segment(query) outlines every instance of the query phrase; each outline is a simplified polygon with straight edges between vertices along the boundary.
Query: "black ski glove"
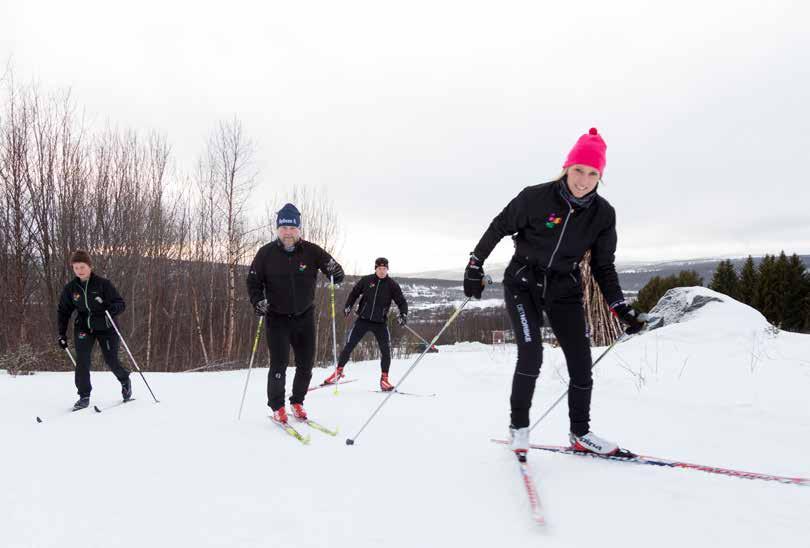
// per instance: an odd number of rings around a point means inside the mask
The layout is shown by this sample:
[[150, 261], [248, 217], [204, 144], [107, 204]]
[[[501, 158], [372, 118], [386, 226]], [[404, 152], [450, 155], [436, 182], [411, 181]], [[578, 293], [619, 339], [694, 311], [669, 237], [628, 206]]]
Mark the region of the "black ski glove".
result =
[[343, 270], [340, 264], [333, 259], [331, 259], [328, 264], [326, 269], [327, 273], [332, 277], [334, 285], [339, 285], [343, 282], [345, 275]]
[[258, 316], [264, 316], [268, 313], [269, 305], [267, 299], [262, 299], [255, 304], [254, 307], [255, 314]]
[[625, 331], [626, 334], [631, 335], [636, 334], [642, 330], [646, 324], [647, 318], [647, 314], [638, 314], [635, 309], [634, 309], [625, 303], [619, 303], [610, 310], [624, 323], [628, 326]]
[[61, 349], [66, 349], [68, 348], [68, 344], [65, 335], [59, 335], [57, 341]]
[[397, 322], [399, 326], [405, 326], [407, 323], [407, 314], [402, 314], [402, 313], [398, 316]]
[[463, 284], [465, 296], [480, 299], [484, 288], [483, 281], [484, 276], [483, 265], [483, 261], [479, 259], [471, 252], [469, 261], [464, 273], [464, 280]]

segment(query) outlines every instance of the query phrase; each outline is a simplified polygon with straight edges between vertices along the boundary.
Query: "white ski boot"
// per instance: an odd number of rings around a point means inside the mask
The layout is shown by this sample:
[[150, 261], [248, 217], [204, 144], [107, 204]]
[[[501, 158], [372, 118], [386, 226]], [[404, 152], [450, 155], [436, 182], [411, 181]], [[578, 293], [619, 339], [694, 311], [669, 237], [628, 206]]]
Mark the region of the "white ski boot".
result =
[[510, 426], [510, 430], [511, 440], [510, 447], [517, 456], [519, 460], [524, 461], [526, 460], [526, 455], [529, 448], [529, 427], [517, 428]]
[[569, 440], [571, 444], [571, 448], [577, 451], [581, 451], [590, 452], [602, 455], [612, 455], [619, 452], [619, 448], [616, 443], [602, 438], [589, 431], [586, 435], [578, 436], [569, 432]]

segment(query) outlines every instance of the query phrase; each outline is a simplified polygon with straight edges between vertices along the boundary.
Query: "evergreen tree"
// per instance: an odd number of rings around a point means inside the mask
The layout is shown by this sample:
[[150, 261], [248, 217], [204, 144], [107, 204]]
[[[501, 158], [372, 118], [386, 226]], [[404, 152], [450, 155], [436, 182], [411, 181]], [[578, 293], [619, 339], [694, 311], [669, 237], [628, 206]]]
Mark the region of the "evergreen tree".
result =
[[703, 280], [695, 270], [691, 270], [689, 271], [683, 271], [679, 272], [677, 276], [675, 276], [675, 283], [678, 284], [671, 287], [684, 287], [703, 286]]
[[756, 296], [758, 281], [758, 275], [754, 263], [753, 258], [749, 255], [742, 268], [740, 274], [737, 292], [738, 296], [738, 300], [750, 306], [756, 306]]
[[808, 291], [807, 278], [804, 265], [799, 257], [794, 253], [787, 262], [784, 281], [783, 307], [784, 313], [782, 329], [793, 331], [799, 331], [803, 328], [804, 320], [804, 309]]
[[731, 260], [726, 260], [719, 263], [711, 281], [708, 287], [713, 290], [722, 293], [735, 299], [738, 299], [738, 292], [739, 280]]
[[760, 264], [758, 270], [758, 280], [756, 296], [756, 307], [765, 317], [769, 322], [778, 325], [782, 298], [778, 291], [779, 281], [775, 256], [766, 255]]
[[703, 281], [696, 271], [682, 271], [677, 274], [662, 278], [658, 276], [651, 278], [645, 286], [640, 290], [636, 300], [633, 305], [635, 309], [641, 312], [649, 312], [658, 302], [663, 295], [670, 289], [677, 287], [686, 287], [701, 286]]

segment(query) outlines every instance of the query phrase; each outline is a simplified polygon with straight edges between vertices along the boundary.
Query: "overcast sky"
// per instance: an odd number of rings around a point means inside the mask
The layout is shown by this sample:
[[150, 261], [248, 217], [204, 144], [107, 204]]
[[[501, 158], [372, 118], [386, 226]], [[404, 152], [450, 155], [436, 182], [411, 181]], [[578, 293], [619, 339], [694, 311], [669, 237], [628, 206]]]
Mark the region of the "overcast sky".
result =
[[[173, 148], [178, 169], [190, 171], [210, 129], [220, 120], [238, 117], [257, 147], [256, 209], [286, 186], [301, 184], [325, 187], [337, 206], [346, 238], [339, 258], [350, 271], [371, 272], [376, 255], [388, 256], [393, 274], [464, 266], [467, 256], [495, 214], [524, 187], [556, 177], [571, 145], [593, 125], [608, 143], [608, 162], [601, 192], [618, 210], [619, 261], [810, 251], [810, 35], [808, 2], [588, 2], [255, 2], [29, 2], [0, 0], [0, 60], [11, 59], [18, 80], [35, 80], [46, 89], [70, 88], [92, 123], [164, 132]], [[512, 245], [504, 240], [490, 261], [507, 261]]]

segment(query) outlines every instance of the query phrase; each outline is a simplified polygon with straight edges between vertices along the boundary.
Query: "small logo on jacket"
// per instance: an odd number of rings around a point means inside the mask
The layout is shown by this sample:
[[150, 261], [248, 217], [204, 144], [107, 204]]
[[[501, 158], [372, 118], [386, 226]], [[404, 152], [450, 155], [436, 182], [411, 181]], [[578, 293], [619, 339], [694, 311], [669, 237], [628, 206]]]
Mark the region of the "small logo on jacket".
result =
[[81, 299], [81, 295], [79, 293], [75, 292], [74, 292], [72, 296], [73, 300], [76, 302], [77, 302]]
[[299, 270], [299, 272], [303, 272], [306, 270], [307, 266], [306, 264], [302, 263], [300, 263], [298, 268]]
[[562, 218], [555, 213], [551, 213], [547, 218], [545, 225], [547, 228], [552, 229], [554, 228], [562, 222]]

